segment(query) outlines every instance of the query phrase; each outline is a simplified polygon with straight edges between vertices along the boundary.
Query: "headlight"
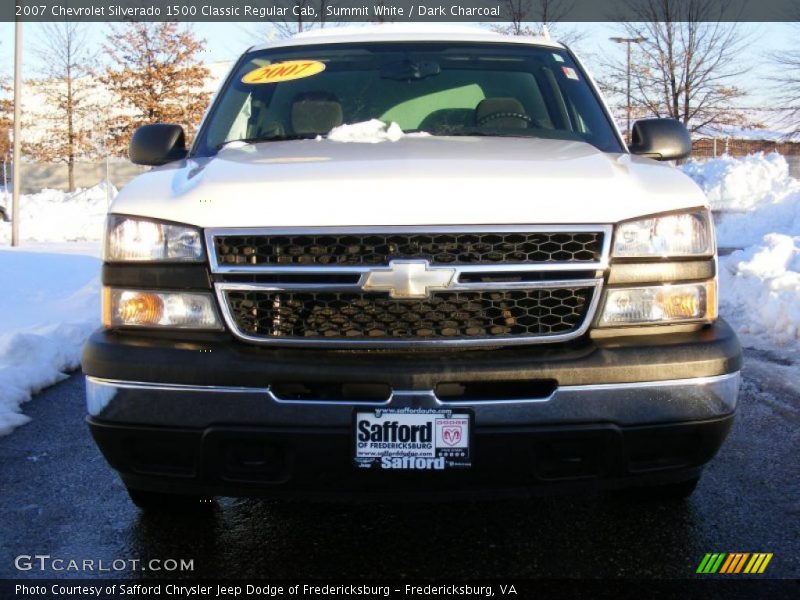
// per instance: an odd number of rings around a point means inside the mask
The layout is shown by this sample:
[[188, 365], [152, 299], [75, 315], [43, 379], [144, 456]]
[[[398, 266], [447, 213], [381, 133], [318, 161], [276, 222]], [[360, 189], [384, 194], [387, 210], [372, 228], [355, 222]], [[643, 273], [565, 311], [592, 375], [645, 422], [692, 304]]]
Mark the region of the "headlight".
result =
[[118, 261], [150, 261], [199, 262], [203, 260], [202, 236], [197, 228], [117, 215], [108, 215], [104, 260], [113, 262]]
[[717, 317], [716, 282], [712, 280], [703, 283], [679, 284], [626, 288], [613, 288], [606, 290], [603, 308], [598, 321], [598, 326], [618, 326], [648, 324], [677, 323], [691, 321], [711, 321]]
[[105, 287], [103, 291], [103, 324], [105, 328], [120, 327], [163, 328], [218, 330], [222, 328], [212, 295], [207, 293], [163, 292], [118, 289]]
[[715, 250], [712, 224], [709, 211], [703, 209], [695, 211], [654, 217], [622, 223], [616, 227], [612, 256], [631, 258], [705, 256], [713, 255]]

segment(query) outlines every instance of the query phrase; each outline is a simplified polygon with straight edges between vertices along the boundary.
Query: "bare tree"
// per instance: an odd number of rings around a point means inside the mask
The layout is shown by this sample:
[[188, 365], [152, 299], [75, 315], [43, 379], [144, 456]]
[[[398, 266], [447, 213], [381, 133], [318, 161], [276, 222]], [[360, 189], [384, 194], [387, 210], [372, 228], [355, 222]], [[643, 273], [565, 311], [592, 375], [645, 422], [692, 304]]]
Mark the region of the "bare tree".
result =
[[204, 88], [209, 72], [199, 61], [198, 56], [205, 46], [205, 40], [198, 40], [189, 26], [182, 28], [175, 22], [128, 22], [111, 27], [105, 46], [111, 64], [99, 78], [120, 100], [119, 112], [110, 118], [109, 147], [116, 155], [124, 155], [129, 139], [135, 129], [145, 123], [170, 122], [183, 125], [189, 137], [193, 135], [211, 96]]
[[13, 101], [11, 98], [12, 89], [6, 75], [0, 75], [0, 161], [4, 160], [10, 149], [11, 144], [10, 131], [13, 126]]
[[603, 83], [604, 90], [618, 97], [624, 96], [627, 77], [631, 76], [631, 101], [633, 113], [642, 116], [671, 117], [681, 121], [692, 131], [712, 129], [730, 125], [757, 127], [735, 104], [748, 93], [734, 83], [747, 70], [740, 57], [748, 41], [736, 24], [721, 22], [723, 6], [701, 0], [646, 0], [628, 4], [632, 22], [623, 23], [624, 34], [630, 38], [645, 38], [633, 47], [631, 73], [627, 73], [627, 65], [624, 60], [606, 65], [606, 76]]
[[43, 23], [34, 51], [40, 60], [41, 68], [41, 78], [30, 82], [35, 91], [42, 95], [45, 101], [43, 109], [35, 114], [37, 123], [44, 126], [44, 133], [38, 140], [24, 143], [25, 152], [35, 158], [47, 162], [62, 162], [67, 164], [69, 192], [75, 190], [75, 160], [91, 151], [90, 129], [87, 125], [87, 118], [92, 111], [92, 83], [89, 72], [96, 57], [87, 39], [87, 25], [75, 22]]
[[[800, 135], [800, 50], [791, 49], [771, 54], [772, 61], [779, 67], [775, 75], [771, 76], [771, 80], [776, 83], [775, 88], [776, 99], [781, 106], [781, 115], [779, 120], [790, 127], [790, 136]], [[794, 27], [797, 33], [800, 34], [800, 26], [795, 22]]]
[[575, 44], [585, 37], [584, 33], [578, 30], [568, 29], [559, 24], [574, 6], [574, 0], [501, 0], [500, 3], [503, 17], [507, 22], [501, 25], [495, 25], [491, 28], [501, 33], [520, 36], [527, 35], [540, 35], [547, 34], [561, 42], [568, 45]]
[[[5, 187], [7, 183], [5, 176], [9, 175], [7, 165], [10, 158], [11, 146], [11, 130], [13, 126], [13, 90], [10, 80], [10, 76], [6, 73], [0, 73], [0, 160], [3, 164], [3, 168], [0, 172], [0, 184]], [[0, 221], [3, 217], [3, 212], [0, 210]]]

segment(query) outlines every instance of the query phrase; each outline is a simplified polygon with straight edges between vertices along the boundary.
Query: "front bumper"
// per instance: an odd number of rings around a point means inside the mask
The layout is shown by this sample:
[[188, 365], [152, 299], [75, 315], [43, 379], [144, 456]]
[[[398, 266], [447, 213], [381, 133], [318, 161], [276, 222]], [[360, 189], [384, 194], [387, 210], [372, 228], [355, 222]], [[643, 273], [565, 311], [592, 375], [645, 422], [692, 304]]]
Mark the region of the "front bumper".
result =
[[354, 408], [386, 407], [440, 408], [468, 407], [475, 413], [475, 427], [601, 423], [629, 426], [713, 419], [732, 414], [735, 410], [739, 384], [739, 372], [702, 378], [631, 383], [562, 386], [544, 398], [507, 400], [503, 399], [462, 402], [440, 401], [432, 391], [396, 390], [386, 403], [280, 400], [267, 388], [173, 385], [115, 381], [86, 377], [88, 411], [96, 422], [135, 423], [139, 425], [204, 429], [223, 423], [234, 423], [265, 427], [314, 427], [347, 428], [351, 423]]
[[[535, 487], [541, 484], [584, 485], [601, 488], [672, 482], [693, 477], [717, 451], [729, 429], [736, 408], [741, 354], [735, 335], [723, 321], [700, 331], [593, 341], [567, 346], [431, 353], [385, 353], [263, 349], [231, 341], [179, 342], [101, 332], [93, 335], [84, 352], [90, 427], [98, 445], [129, 486], [149, 490], [226, 495], [339, 492], [367, 493], [403, 489], [426, 492]], [[474, 468], [442, 473], [363, 473], [351, 467], [353, 409], [382, 406], [423, 408], [467, 406], [474, 412]], [[386, 403], [279, 399], [269, 387], [285, 381], [352, 382], [387, 382], [394, 392]], [[465, 402], [442, 401], [433, 391], [440, 382], [502, 382], [512, 380], [555, 380], [556, 388], [541, 397], [507, 399], [501, 397]]]

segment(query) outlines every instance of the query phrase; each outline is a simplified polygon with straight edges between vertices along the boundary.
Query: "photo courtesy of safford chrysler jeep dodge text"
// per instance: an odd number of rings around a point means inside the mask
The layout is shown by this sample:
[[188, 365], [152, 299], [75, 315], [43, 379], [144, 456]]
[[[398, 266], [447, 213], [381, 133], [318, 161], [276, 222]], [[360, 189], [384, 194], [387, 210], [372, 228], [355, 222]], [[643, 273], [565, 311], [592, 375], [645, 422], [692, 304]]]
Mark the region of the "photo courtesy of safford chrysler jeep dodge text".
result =
[[179, 125], [159, 124], [140, 127], [129, 144], [131, 161], [156, 167], [132, 181], [114, 201], [108, 216], [103, 269], [103, 326], [88, 341], [83, 354], [90, 430], [108, 462], [119, 472], [135, 504], [145, 508], [198, 505], [197, 499], [219, 495], [310, 496], [437, 496], [635, 488], [661, 498], [688, 496], [731, 427], [736, 407], [742, 354], [735, 334], [717, 314], [717, 265], [713, 224], [704, 193], [670, 162], [688, 156], [692, 145], [683, 124], [664, 118], [637, 121], [627, 146], [589, 74], [569, 49], [547, 39], [453, 30], [414, 32], [390, 26], [322, 30], [252, 48], [236, 62], [209, 109], [190, 148]]

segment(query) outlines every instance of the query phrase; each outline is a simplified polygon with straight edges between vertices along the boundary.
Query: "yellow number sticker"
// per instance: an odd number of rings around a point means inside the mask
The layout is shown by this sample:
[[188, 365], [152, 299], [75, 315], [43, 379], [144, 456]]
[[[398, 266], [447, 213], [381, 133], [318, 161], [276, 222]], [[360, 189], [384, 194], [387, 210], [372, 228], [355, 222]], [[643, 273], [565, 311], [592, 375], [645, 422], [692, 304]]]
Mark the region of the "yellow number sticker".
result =
[[325, 70], [326, 67], [324, 63], [318, 61], [304, 60], [293, 60], [273, 64], [261, 67], [249, 72], [242, 78], [242, 82], [248, 84], [262, 84], [275, 83], [308, 77], [315, 75]]

